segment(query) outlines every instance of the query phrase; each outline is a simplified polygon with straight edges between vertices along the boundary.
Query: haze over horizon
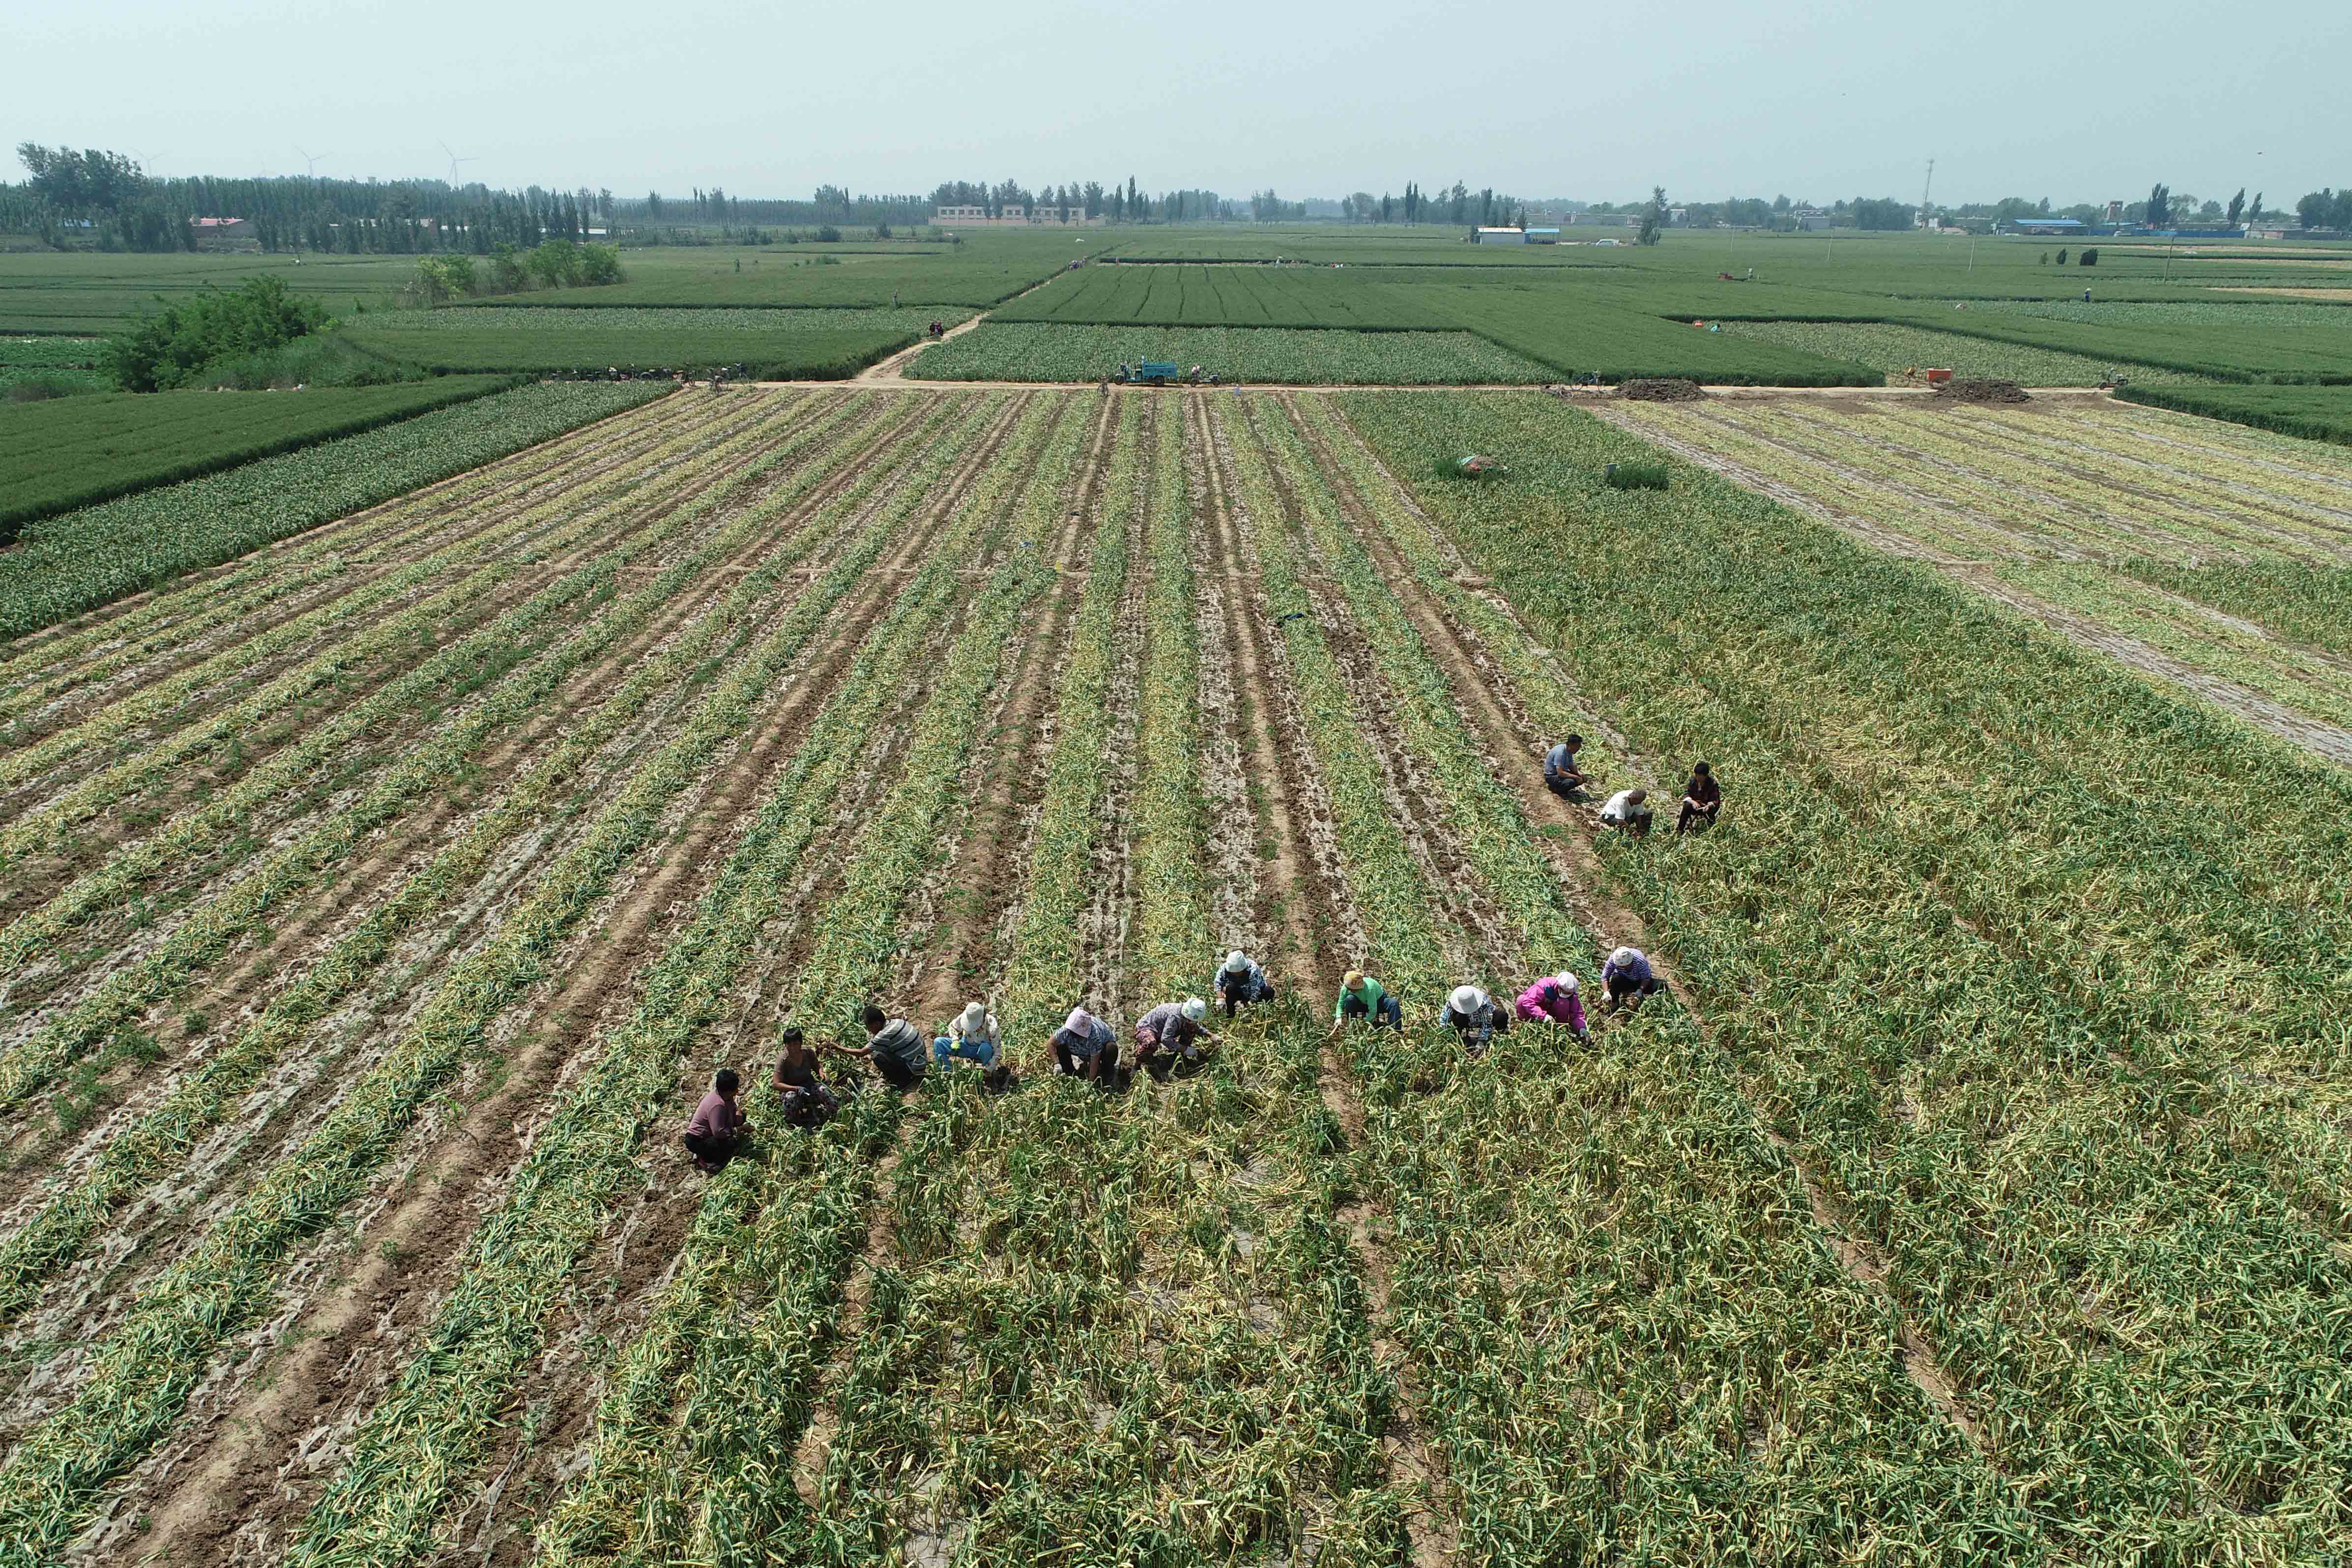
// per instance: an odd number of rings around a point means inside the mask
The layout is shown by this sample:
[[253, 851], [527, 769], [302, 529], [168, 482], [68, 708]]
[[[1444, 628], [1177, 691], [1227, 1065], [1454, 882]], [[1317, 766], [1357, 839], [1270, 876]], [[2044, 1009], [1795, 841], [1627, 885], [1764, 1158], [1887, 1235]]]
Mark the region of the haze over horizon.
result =
[[446, 176], [453, 147], [462, 181], [676, 194], [716, 184], [739, 196], [803, 197], [825, 182], [863, 193], [928, 193], [940, 180], [1136, 181], [1148, 191], [1204, 186], [1234, 199], [1269, 184], [1289, 199], [1465, 182], [1525, 197], [1627, 201], [1661, 184], [1676, 198], [1889, 196], [1916, 202], [1931, 155], [1937, 202], [2138, 200], [2156, 180], [2206, 200], [2259, 189], [2273, 209], [2351, 175], [2352, 102], [2336, 79], [2352, 46], [2352, 6], [2267, 0], [2231, 8], [2225, 25], [2189, 0], [2054, 8], [2001, 0], [1933, 16], [1827, 0], [1767, 9], [1705, 0], [1673, 8], [1512, 4], [1464, 12], [1413, 0], [1276, 9], [1214, 0], [1180, 11], [1095, 5], [973, 7], [924, 0], [882, 11], [741, 13], [700, 0], [647, 9], [593, 0], [557, 10], [238, 0], [194, 11], [151, 0], [19, 0], [0, 29], [16, 72], [8, 140], [130, 151], [156, 175], [295, 174], [386, 179]]

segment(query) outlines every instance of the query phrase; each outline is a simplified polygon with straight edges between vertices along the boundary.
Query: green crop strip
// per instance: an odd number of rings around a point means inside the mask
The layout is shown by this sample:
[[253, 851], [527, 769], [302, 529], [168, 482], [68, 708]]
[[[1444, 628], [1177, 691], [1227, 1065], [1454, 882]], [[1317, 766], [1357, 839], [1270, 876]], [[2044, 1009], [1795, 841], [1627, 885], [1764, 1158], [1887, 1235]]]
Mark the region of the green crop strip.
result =
[[[1330, 1140], [1315, 1086], [1316, 1047], [1293, 1006], [1269, 1039], [1254, 1021], [1233, 1032], [1225, 1063], [1161, 1096], [1139, 1087], [1123, 1102], [1055, 1079], [992, 1105], [960, 1087], [910, 1143], [893, 1184], [898, 1268], [879, 1277], [851, 1375], [837, 1398], [841, 1421], [794, 1563], [866, 1562], [909, 1535], [972, 1563], [1029, 1563], [1078, 1541], [1148, 1561], [1213, 1560], [1313, 1539], [1324, 1563], [1394, 1562], [1402, 1539], [1395, 1497], [1377, 1487], [1389, 1382], [1370, 1360], [1361, 1283], [1330, 1213], [1337, 1184], [1317, 1163]], [[1208, 952], [1191, 732], [1198, 726], [1181, 422], [1163, 405], [1148, 436], [1128, 398], [1084, 603], [1072, 632], [1036, 840], [1003, 985], [1009, 1039], [1033, 1043], [1055, 1025], [1088, 963], [1067, 918], [1095, 872], [1106, 754], [1117, 724], [1105, 701], [1118, 660], [1140, 655], [1119, 637], [1130, 551], [1150, 549], [1150, 662], [1141, 732], [1181, 739], [1176, 752], [1139, 747], [1136, 857], [1184, 878], [1185, 890], [1155, 916], [1171, 971], [1198, 971]]]
[[[584, 721], [568, 728], [560, 749], [517, 782], [494, 809], [319, 959], [226, 1047], [210, 1057], [155, 1110], [108, 1141], [94, 1172], [0, 1244], [0, 1317], [12, 1316], [29, 1302], [39, 1282], [73, 1258], [110, 1213], [185, 1156], [247, 1090], [390, 954], [396, 942], [470, 887], [499, 851], [562, 806], [564, 791], [604, 745], [663, 694], [674, 691], [723, 637], [731, 640], [786, 574], [838, 531], [860, 499], [856, 489], [838, 498], [836, 513], [814, 520], [781, 544], [688, 635], [643, 665]], [[624, 606], [638, 624], [692, 582], [732, 543], [754, 535], [874, 434], [859, 421], [835, 438], [786, 493], [772, 497], [710, 547], [668, 569]], [[818, 581], [790, 612], [816, 622], [856, 579], [838, 568]], [[500, 690], [495, 700], [520, 714], [593, 650], [584, 646], [534, 689]], [[869, 531], [845, 552], [845, 561], [868, 564], [889, 536], [887, 526]], [[945, 426], [951, 405], [943, 403], [929, 420], [905, 437]]]
[[[44, 1023], [32, 1036], [0, 1058], [0, 1107], [18, 1103], [83, 1051], [155, 1002], [171, 997], [262, 920], [278, 900], [347, 858], [370, 832], [415, 806], [465, 756], [531, 710], [490, 700], [404, 754], [365, 796], [266, 859], [261, 867], [179, 925], [154, 952], [103, 982], [90, 996]], [[267, 800], [349, 737], [438, 689], [488, 647], [516, 644], [519, 635], [548, 623], [588, 592], [610, 583], [622, 565], [698, 527], [740, 489], [784, 458], [775, 452], [717, 489], [671, 511], [656, 525], [551, 585], [484, 630], [425, 661], [336, 721], [319, 729], [160, 833], [137, 844], [0, 935], [7, 963], [24, 963], [91, 911], [122, 900], [140, 880], [240, 828], [255, 802]], [[528, 655], [507, 678], [536, 698], [551, 690], [566, 658], [540, 658], [549, 647], [594, 648], [623, 624], [608, 613], [564, 643], [521, 644]]]
[[628, 863], [657, 836], [665, 806], [702, 773], [723, 742], [747, 729], [766, 693], [814, 633], [814, 618], [788, 619], [708, 693], [675, 740], [640, 768], [485, 947], [458, 963], [384, 1059], [351, 1089], [310, 1141], [262, 1178], [191, 1254], [159, 1278], [126, 1323], [97, 1354], [95, 1372], [71, 1404], [26, 1436], [0, 1472], [0, 1562], [30, 1561], [70, 1537], [97, 1489], [163, 1436], [223, 1339], [273, 1299], [278, 1261], [359, 1191], [425, 1100], [478, 1047], [491, 1021], [540, 977], [546, 960]]
[[[367, 668], [385, 654], [414, 647], [421, 633], [439, 635], [441, 621], [532, 564], [593, 539], [629, 515], [627, 501], [652, 476], [640, 473], [617, 494], [584, 500], [575, 493], [558, 496], [504, 524], [433, 552], [295, 626], [277, 629], [236, 649], [11, 754], [0, 766], [0, 788], [33, 780], [84, 750], [110, 747], [169, 716], [194, 692], [300, 640], [304, 633], [328, 629], [380, 603], [394, 602], [419, 586], [431, 590], [422, 601], [322, 651], [212, 716], [87, 777], [11, 825], [0, 837], [0, 858], [13, 858], [174, 766], [333, 683], [340, 674]], [[711, 441], [692, 431], [677, 440], [686, 476], [716, 469], [762, 438], [759, 431], [738, 429]]]

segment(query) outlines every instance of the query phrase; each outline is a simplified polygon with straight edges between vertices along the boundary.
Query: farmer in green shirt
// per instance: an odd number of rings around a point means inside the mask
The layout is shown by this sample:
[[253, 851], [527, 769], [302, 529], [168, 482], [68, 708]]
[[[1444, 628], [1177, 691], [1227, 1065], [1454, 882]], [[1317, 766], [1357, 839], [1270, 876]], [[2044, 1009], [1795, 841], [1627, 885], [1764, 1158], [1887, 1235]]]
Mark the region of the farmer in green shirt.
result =
[[1402, 1033], [1401, 1003], [1360, 969], [1352, 969], [1346, 973], [1335, 1007], [1331, 1034], [1336, 1037], [1350, 1019], [1365, 1019], [1375, 1030], [1384, 1025]]

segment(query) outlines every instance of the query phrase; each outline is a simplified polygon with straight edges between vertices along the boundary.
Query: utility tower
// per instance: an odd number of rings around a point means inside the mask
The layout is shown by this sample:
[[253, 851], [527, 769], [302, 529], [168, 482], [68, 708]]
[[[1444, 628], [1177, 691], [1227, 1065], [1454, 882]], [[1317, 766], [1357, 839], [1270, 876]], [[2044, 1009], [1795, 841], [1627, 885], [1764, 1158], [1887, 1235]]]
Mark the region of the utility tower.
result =
[[1926, 178], [1917, 222], [1918, 227], [1927, 228], [1932, 226], [1931, 210], [1927, 202], [1932, 187], [1932, 178], [1936, 160], [1932, 156], [1927, 162]]

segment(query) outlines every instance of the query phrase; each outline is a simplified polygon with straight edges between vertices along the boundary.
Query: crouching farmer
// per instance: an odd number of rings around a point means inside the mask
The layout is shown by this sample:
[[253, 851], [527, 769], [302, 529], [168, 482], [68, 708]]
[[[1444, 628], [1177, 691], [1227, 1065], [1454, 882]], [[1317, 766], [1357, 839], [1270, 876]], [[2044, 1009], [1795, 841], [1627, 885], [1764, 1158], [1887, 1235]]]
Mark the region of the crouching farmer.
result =
[[1119, 1087], [1118, 1056], [1114, 1029], [1081, 1006], [1071, 1011], [1063, 1026], [1049, 1038], [1057, 1072], [1083, 1079], [1107, 1089]]
[[1351, 1021], [1362, 1019], [1374, 1030], [1385, 1026], [1401, 1033], [1403, 1026], [1400, 1001], [1361, 970], [1351, 970], [1346, 973], [1337, 999], [1330, 1033], [1335, 1037]]
[[683, 1132], [683, 1143], [693, 1156], [698, 1168], [707, 1174], [719, 1173], [735, 1156], [748, 1149], [751, 1125], [737, 1105], [740, 1086], [740, 1076], [731, 1068], [720, 1068]]

